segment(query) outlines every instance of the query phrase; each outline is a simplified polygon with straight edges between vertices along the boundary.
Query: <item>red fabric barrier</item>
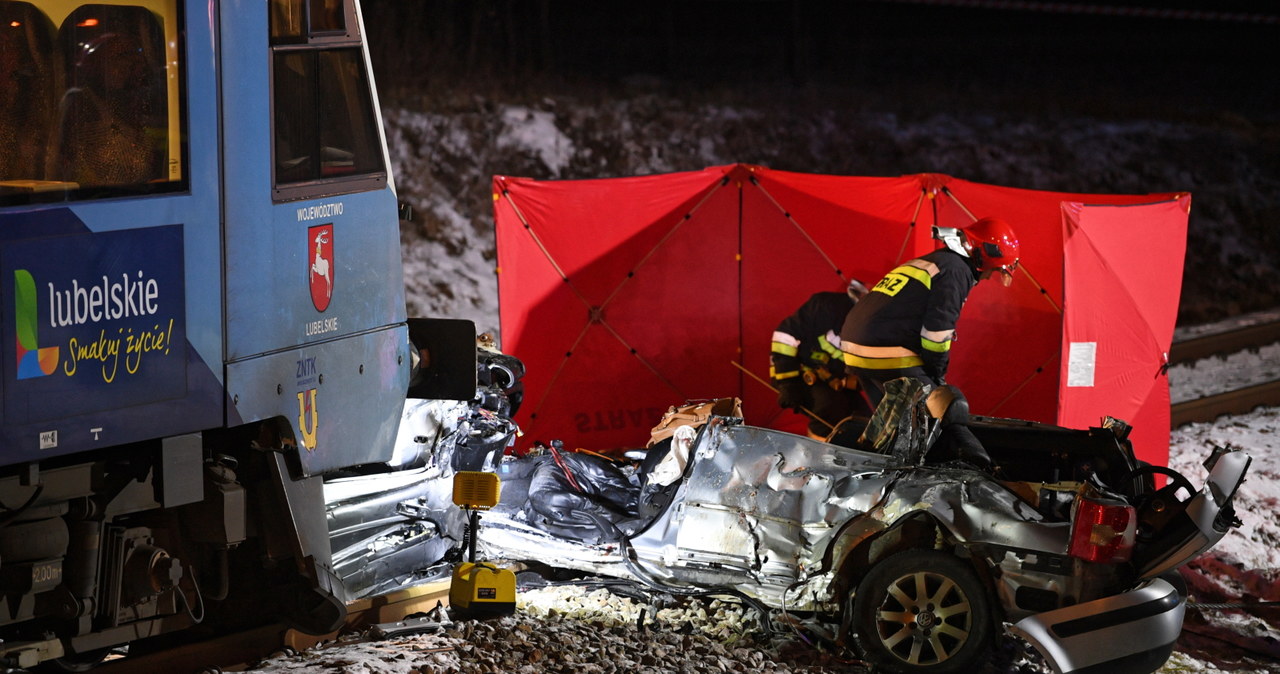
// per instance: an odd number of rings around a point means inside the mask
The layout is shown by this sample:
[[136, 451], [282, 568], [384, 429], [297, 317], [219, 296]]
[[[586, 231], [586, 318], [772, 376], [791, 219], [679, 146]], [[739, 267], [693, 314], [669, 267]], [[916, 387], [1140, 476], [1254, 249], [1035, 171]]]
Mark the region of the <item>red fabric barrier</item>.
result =
[[[525, 432], [524, 443], [555, 438], [596, 452], [642, 446], [664, 410], [689, 399], [740, 396], [748, 423], [803, 432], [803, 418], [779, 410], [767, 383], [770, 336], [777, 323], [817, 290], [841, 290], [852, 276], [871, 286], [898, 263], [935, 249], [930, 227], [961, 225], [989, 215], [1011, 222], [1022, 242], [1022, 267], [1010, 288], [982, 282], [973, 290], [958, 326], [948, 381], [963, 388], [975, 413], [1087, 427], [1109, 414], [1133, 422], [1141, 458], [1163, 464], [1167, 459], [1169, 415], [1167, 379], [1156, 374], [1168, 350], [1180, 287], [1189, 195], [1088, 195], [1035, 191], [979, 184], [933, 173], [887, 178], [800, 174], [738, 164], [672, 174], [582, 181], [543, 181], [500, 176], [493, 178], [503, 348], [527, 364], [525, 401], [516, 420]], [[1095, 343], [1092, 386], [1068, 382], [1066, 353], [1073, 343]]]

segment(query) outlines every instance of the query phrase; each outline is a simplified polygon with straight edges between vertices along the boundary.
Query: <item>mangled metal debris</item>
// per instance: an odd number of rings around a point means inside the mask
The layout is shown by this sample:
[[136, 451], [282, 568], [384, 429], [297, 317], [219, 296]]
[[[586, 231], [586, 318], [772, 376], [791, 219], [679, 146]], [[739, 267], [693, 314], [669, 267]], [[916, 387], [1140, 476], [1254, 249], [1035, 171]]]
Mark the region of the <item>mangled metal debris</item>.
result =
[[835, 435], [831, 443], [744, 424], [736, 406], [715, 401], [687, 406], [688, 420], [660, 422], [653, 441], [630, 462], [565, 450], [554, 443], [520, 457], [505, 451], [517, 431], [492, 404], [511, 380], [503, 374], [464, 408], [406, 407], [406, 427], [429, 428], [404, 441], [404, 484], [361, 498], [331, 498], [334, 529], [355, 542], [335, 559], [368, 561], [419, 550], [415, 565], [402, 565], [396, 583], [457, 559], [463, 524], [447, 504], [446, 480], [457, 470], [493, 470], [502, 480], [502, 501], [487, 513], [478, 538], [485, 558], [514, 560], [554, 573], [581, 572], [628, 580], [651, 591], [685, 594], [722, 590], [777, 612], [805, 611], [828, 623], [829, 640], [891, 671], [960, 671], [978, 660], [1004, 627], [1034, 645], [1058, 672], [1095, 668], [1152, 672], [1167, 658], [1180, 625], [1186, 597], [1171, 572], [1214, 544], [1234, 522], [1230, 500], [1250, 462], [1240, 451], [1219, 451], [1206, 486], [1198, 491], [1180, 478], [1158, 490], [1154, 469], [1135, 460], [1124, 423], [1110, 419], [1099, 428], [1075, 430], [1024, 421], [966, 416], [958, 390], [926, 390], [907, 381], [894, 387], [871, 419]]

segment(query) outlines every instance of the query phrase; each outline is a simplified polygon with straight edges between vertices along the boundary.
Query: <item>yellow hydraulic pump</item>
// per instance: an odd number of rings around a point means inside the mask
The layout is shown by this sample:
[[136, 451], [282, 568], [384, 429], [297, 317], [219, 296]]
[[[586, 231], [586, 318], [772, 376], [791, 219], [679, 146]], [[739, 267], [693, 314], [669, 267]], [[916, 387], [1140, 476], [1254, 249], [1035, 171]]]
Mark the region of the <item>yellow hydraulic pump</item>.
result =
[[468, 561], [458, 564], [453, 571], [449, 596], [451, 612], [460, 617], [488, 618], [512, 614], [515, 609], [515, 577], [512, 571], [474, 560], [480, 510], [492, 508], [499, 501], [500, 481], [496, 474], [471, 471], [455, 473], [453, 489], [453, 502], [468, 511], [469, 525], [464, 543], [468, 549]]

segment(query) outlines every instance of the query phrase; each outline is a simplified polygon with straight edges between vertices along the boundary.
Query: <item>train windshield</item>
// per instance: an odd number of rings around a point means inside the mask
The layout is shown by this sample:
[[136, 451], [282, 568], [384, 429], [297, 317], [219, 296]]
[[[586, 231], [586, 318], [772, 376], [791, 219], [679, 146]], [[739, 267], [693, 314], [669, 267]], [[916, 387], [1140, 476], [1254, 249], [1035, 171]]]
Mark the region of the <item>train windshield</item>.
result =
[[179, 42], [179, 0], [89, 3], [51, 0], [34, 3], [12, 0], [0, 0], [0, 149], [0, 205], [148, 194], [185, 189], [184, 118], [181, 106], [182, 53]]

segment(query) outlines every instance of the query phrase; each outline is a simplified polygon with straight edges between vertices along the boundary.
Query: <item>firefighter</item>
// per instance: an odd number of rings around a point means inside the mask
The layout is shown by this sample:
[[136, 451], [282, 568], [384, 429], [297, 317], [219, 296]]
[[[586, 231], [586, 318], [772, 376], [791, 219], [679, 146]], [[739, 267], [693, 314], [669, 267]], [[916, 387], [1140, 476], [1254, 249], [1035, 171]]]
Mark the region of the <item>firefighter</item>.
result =
[[819, 439], [827, 439], [838, 422], [852, 415], [869, 416], [870, 410], [856, 386], [847, 386], [838, 333], [850, 309], [869, 291], [864, 284], [855, 279], [850, 281], [845, 292], [819, 292], [814, 294], [795, 312], [781, 321], [772, 337], [770, 374], [778, 395], [778, 406], [809, 415], [808, 431], [810, 436]]
[[1017, 237], [1008, 223], [997, 218], [983, 218], [962, 229], [934, 227], [933, 236], [945, 246], [919, 258], [911, 260], [892, 270], [872, 288], [870, 293], [849, 312], [840, 333], [843, 361], [851, 373], [856, 376], [874, 407], [883, 396], [883, 383], [901, 377], [911, 377], [931, 386], [943, 385], [949, 361], [949, 352], [962, 307], [969, 293], [979, 280], [996, 277], [1007, 287], [1019, 262], [1020, 248]]

